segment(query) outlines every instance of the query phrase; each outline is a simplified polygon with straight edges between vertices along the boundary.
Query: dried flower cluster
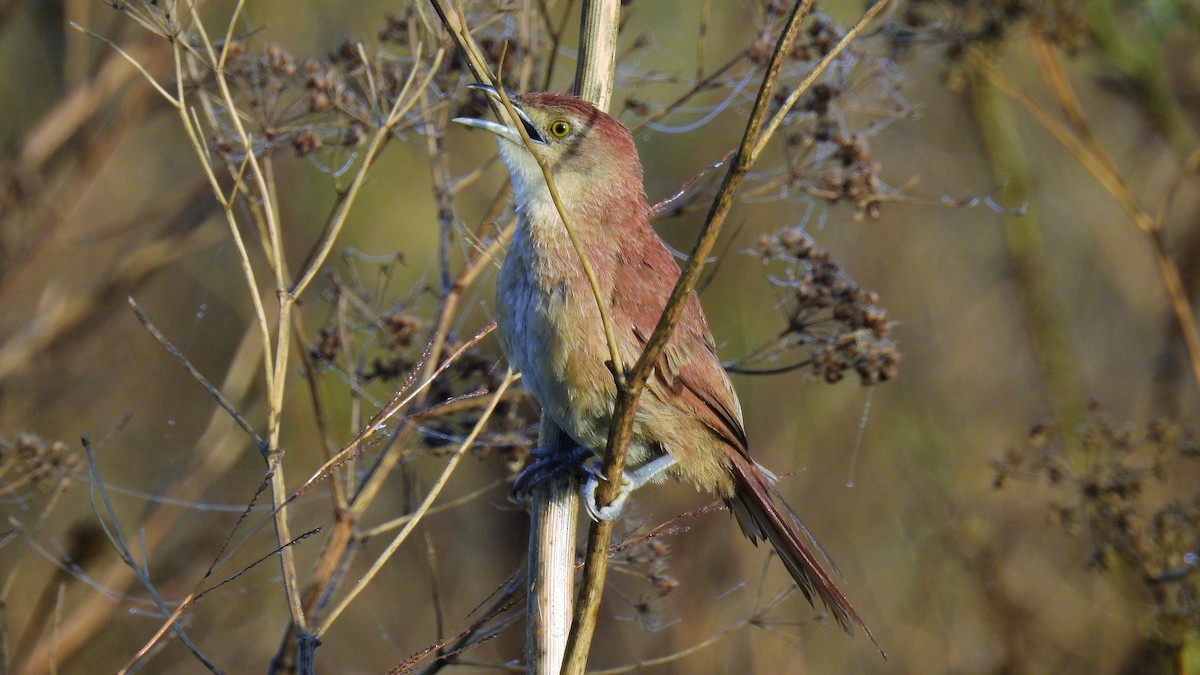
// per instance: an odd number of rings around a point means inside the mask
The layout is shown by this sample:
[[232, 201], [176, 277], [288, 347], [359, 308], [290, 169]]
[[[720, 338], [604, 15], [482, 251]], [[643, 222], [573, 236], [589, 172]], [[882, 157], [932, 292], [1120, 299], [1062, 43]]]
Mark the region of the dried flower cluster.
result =
[[786, 350], [802, 349], [808, 352], [807, 356], [793, 365], [756, 371], [739, 366], [730, 369], [736, 372], [778, 372], [806, 367], [823, 380], [831, 383], [840, 381], [848, 371], [853, 371], [864, 385], [878, 384], [896, 377], [900, 355], [891, 337], [891, 324], [877, 294], [858, 285], [831, 256], [800, 228], [791, 228], [760, 239], [755, 252], [766, 262], [782, 262], [785, 266], [783, 276], [774, 279], [777, 284], [788, 291], [786, 329], [770, 346], [751, 355], [755, 361], [777, 357]]
[[[393, 104], [408, 87], [419, 88], [413, 76], [431, 75], [426, 91], [434, 95], [427, 105], [416, 106], [394, 129], [394, 133], [439, 134], [450, 117], [473, 113], [469, 110], [454, 110], [451, 115], [429, 114], [448, 104], [475, 108], [484, 104], [478, 97], [457, 97], [453, 95], [469, 77], [464, 60], [446, 42], [443, 32], [432, 33], [411, 7], [404, 13], [387, 15], [378, 33], [378, 45], [347, 39], [333, 46], [323, 57], [299, 60], [276, 44], [255, 52], [239, 41], [229, 43], [224, 74], [248, 133], [256, 142], [255, 152], [288, 147], [300, 158], [325, 150], [356, 147], [383, 125]], [[485, 22], [475, 36], [491, 63], [500, 63], [503, 56], [505, 82], [516, 77], [522, 62], [513, 53], [527, 51], [512, 43], [501, 22]], [[191, 45], [185, 87], [209, 92], [211, 101], [221, 101], [214, 72], [201, 43]], [[231, 111], [216, 110], [219, 126], [213, 133], [213, 149], [226, 160], [238, 160], [244, 151], [230, 119]], [[448, 49], [432, 74], [427, 71], [435, 65], [434, 54], [439, 46]], [[153, 2], [140, 12], [162, 13]], [[133, 3], [127, 3], [121, 11], [134, 12]], [[482, 3], [465, 3], [470, 19], [472, 6]]]
[[1002, 488], [1012, 479], [1047, 482], [1058, 495], [1051, 509], [1068, 533], [1089, 535], [1093, 549], [1090, 561], [1097, 569], [1118, 572], [1126, 567], [1109, 564], [1118, 559], [1131, 567], [1153, 601], [1154, 638], [1168, 645], [1179, 646], [1186, 636], [1200, 630], [1200, 492], [1196, 489], [1200, 455], [1200, 427], [1183, 427], [1164, 419], [1154, 419], [1143, 425], [1112, 423], [1094, 410], [1090, 421], [1081, 427], [1077, 441], [1069, 441], [1057, 424], [1038, 425], [1030, 432], [1025, 448], [1014, 448], [993, 461], [996, 488]]
[[1084, 44], [1088, 37], [1088, 29], [1081, 3], [1070, 0], [1007, 0], [1003, 2], [988, 0], [910, 0], [883, 25], [883, 32], [888, 35], [894, 55], [911, 53], [917, 45], [941, 44], [951, 68], [952, 81], [960, 77], [956, 65], [976, 50], [993, 51], [999, 49], [1011, 37], [1030, 26], [1067, 50], [1075, 50]]
[[61, 441], [47, 442], [34, 434], [20, 433], [13, 440], [0, 436], [0, 497], [11, 499], [27, 488], [49, 490], [60, 484], [60, 479], [70, 474], [79, 465], [79, 458]]
[[[370, 56], [361, 44], [343, 40], [322, 59], [308, 59], [299, 64], [291, 54], [274, 44], [259, 53], [251, 52], [241, 43], [230, 44], [226, 74], [240, 111], [252, 121], [251, 135], [264, 144], [263, 148], [290, 146], [298, 156], [307, 156], [327, 146], [353, 147], [362, 143], [368, 134], [382, 124], [392, 103], [400, 94], [415, 65], [413, 59], [380, 51]], [[218, 134], [214, 143], [215, 149], [226, 158], [237, 158], [240, 148], [231, 129]], [[206, 74], [188, 86], [212, 87], [211, 72]]]
[[[360, 389], [378, 385], [379, 396], [384, 399], [422, 367], [432, 328], [409, 307], [400, 306], [377, 312], [360, 299], [368, 294], [340, 285], [334, 292], [335, 297], [354, 297], [355, 301], [346, 303], [356, 311], [331, 314], [328, 324], [319, 330], [308, 351], [320, 374], [336, 372]], [[456, 360], [449, 369], [430, 383], [424, 407], [411, 411], [410, 417], [419, 418], [426, 447], [434, 450], [457, 442], [475, 425], [481, 413], [479, 392], [495, 391], [506, 372], [494, 355], [480, 348], [472, 348]], [[517, 389], [498, 404], [489, 421], [487, 434], [473, 447], [481, 458], [498, 452], [509, 471], [518, 473], [535, 443], [531, 436], [529, 411]], [[450, 341], [443, 349], [443, 353], [454, 353], [461, 345]]]
[[181, 29], [178, 0], [108, 0], [107, 4], [151, 32], [161, 37], [174, 40], [180, 33]]
[[[800, 100], [789, 114], [780, 130], [785, 168], [782, 187], [784, 196], [796, 192], [832, 203], [845, 201], [854, 205], [859, 215], [874, 218], [879, 216], [881, 202], [889, 196], [890, 190], [880, 179], [881, 166], [870, 151], [868, 139], [896, 119], [909, 117], [914, 113], [898, 92], [895, 73], [890, 61], [876, 54], [870, 43], [860, 41], [840, 54], [825, 74]], [[793, 62], [783, 70], [779, 88], [772, 101], [774, 112], [781, 107], [819, 59], [823, 58], [844, 35], [845, 30], [827, 16], [816, 14], [791, 52]]]
[[680, 581], [670, 574], [669, 546], [663, 539], [663, 535], [680, 532], [680, 528], [669, 528], [665, 531], [659, 531], [650, 536], [637, 537], [630, 542], [618, 547], [612, 561], [622, 571], [645, 582], [646, 588], [634, 598], [625, 598], [634, 612], [633, 619], [646, 630], [657, 631], [664, 627], [664, 599], [680, 586]]

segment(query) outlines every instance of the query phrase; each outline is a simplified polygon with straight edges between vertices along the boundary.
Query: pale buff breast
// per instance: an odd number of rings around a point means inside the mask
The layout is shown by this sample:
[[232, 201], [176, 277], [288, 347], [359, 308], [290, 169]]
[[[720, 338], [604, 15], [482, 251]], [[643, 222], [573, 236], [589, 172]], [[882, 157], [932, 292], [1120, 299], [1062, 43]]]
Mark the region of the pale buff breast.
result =
[[585, 447], [600, 451], [607, 441], [607, 419], [610, 415], [615, 391], [611, 375], [604, 365], [608, 353], [593, 294], [581, 272], [567, 265], [575, 255], [573, 249], [561, 250], [563, 242], [530, 236], [523, 223], [515, 235], [497, 281], [497, 322], [502, 346], [511, 363], [522, 373], [525, 387], [559, 426]]

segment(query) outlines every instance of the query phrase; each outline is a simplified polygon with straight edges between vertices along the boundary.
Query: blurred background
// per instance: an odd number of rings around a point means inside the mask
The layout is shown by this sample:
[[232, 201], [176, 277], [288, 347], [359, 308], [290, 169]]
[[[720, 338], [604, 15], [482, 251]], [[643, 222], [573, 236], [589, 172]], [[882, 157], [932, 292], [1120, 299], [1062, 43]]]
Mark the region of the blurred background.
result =
[[[318, 672], [498, 671], [521, 664], [524, 615], [503, 589], [523, 561], [529, 518], [506, 488], [536, 441], [537, 410], [516, 390], [482, 415], [505, 373], [494, 335], [482, 338], [347, 459], [319, 472], [398, 391], [420, 381], [491, 321], [493, 282], [510, 213], [492, 140], [447, 120], [484, 111], [463, 85], [472, 81], [430, 6], [419, 2], [125, 2], [0, 0], [0, 381], [0, 623], [4, 673], [205, 672], [204, 658], [225, 672], [289, 672], [294, 643], [279, 547], [294, 555], [296, 595], [322, 628]], [[1200, 673], [1199, 356], [1192, 306], [1199, 291], [1200, 6], [1189, 0], [893, 1], [802, 97], [740, 192], [702, 289], [710, 324], [740, 394], [752, 450], [841, 569], [845, 591], [888, 655], [887, 662], [862, 634], [851, 639], [793, 589], [786, 571], [717, 510], [693, 513], [710, 499], [674, 483], [639, 491], [626, 512], [590, 667], [660, 673]], [[736, 147], [789, 2], [624, 1], [612, 112], [633, 129], [644, 165], [657, 231], [678, 251], [690, 250], [729, 153]], [[573, 80], [579, 2], [464, 2], [467, 25], [509, 88], [568, 90]], [[788, 58], [772, 112], [868, 8], [852, 0], [821, 2]], [[483, 432], [450, 475], [432, 510], [341, 614], [327, 618], [426, 497], [475, 425]], [[308, 269], [321, 240], [333, 243], [279, 331], [279, 295]], [[153, 335], [148, 323], [230, 402], [257, 442]], [[151, 639], [183, 599], [204, 593], [182, 612], [179, 632]], [[289, 496], [290, 539], [276, 534], [271, 504]], [[263, 351], [286, 361], [269, 386]]]

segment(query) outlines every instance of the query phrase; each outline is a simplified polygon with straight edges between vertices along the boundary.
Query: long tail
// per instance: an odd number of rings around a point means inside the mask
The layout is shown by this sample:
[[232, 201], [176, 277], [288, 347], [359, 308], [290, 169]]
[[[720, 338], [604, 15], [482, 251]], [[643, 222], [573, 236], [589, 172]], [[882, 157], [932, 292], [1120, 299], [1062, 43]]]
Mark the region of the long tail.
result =
[[770, 542], [808, 600], [815, 606], [813, 595], [818, 595], [828, 610], [848, 634], [853, 635], [855, 623], [861, 627], [878, 649], [879, 644], [822, 563], [822, 557], [831, 569], [834, 565], [791, 508], [784, 503], [770, 476], [751, 459], [740, 453], [733, 456], [732, 471], [735, 483], [735, 497], [727, 501], [745, 535], [754, 543], [764, 539]]

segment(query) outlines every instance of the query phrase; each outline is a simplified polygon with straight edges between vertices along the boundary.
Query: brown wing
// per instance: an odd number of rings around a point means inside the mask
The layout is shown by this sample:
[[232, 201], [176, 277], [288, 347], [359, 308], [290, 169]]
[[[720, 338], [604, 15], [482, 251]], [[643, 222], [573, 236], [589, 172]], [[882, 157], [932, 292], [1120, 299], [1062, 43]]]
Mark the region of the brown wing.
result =
[[[845, 631], [852, 634], [855, 624], [862, 627], [874, 644], [879, 645], [821, 561], [828, 558], [772, 484], [772, 478], [748, 456], [747, 443], [742, 423], [740, 405], [718, 357], [698, 299], [694, 293], [688, 297], [680, 320], [647, 385], [650, 393], [696, 417], [730, 448], [728, 464], [734, 493], [725, 497], [746, 536], [755, 542], [765, 539], [771, 543], [808, 600], [818, 595]], [[681, 272], [670, 253], [652, 233], [636, 243], [627, 239], [618, 258], [618, 274], [622, 275], [626, 292], [615, 288], [612, 300], [613, 318], [622, 332], [631, 330], [638, 347], [644, 347]]]
[[[717, 436], [745, 454], [747, 443], [736, 395], [716, 353], [714, 344], [697, 296], [692, 292], [685, 302], [683, 313], [646, 386], [660, 399], [677, 406], [694, 415]], [[614, 290], [612, 301], [614, 321], [623, 329], [630, 326], [639, 351], [644, 346], [657, 324], [666, 301], [680, 274], [680, 270], [670, 252], [646, 224], [647, 238], [629, 237], [618, 256], [618, 272], [626, 283]]]

